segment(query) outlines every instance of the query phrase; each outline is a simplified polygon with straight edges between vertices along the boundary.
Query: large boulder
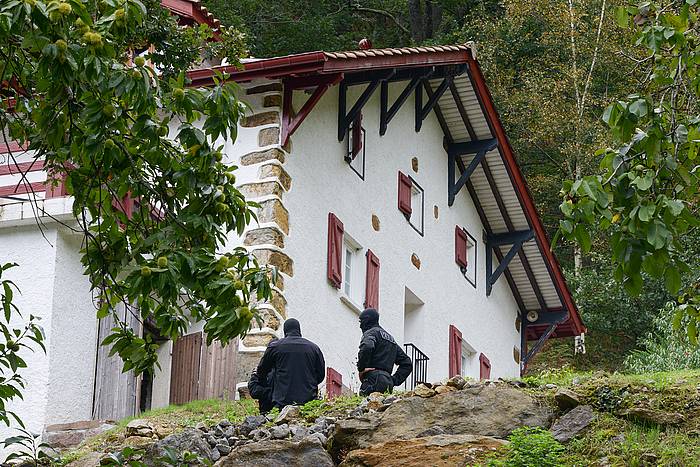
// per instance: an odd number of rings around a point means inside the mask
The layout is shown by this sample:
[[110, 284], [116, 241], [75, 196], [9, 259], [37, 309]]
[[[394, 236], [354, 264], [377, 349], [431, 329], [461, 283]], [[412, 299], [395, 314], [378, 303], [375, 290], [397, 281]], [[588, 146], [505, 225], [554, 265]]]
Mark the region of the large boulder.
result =
[[314, 438], [307, 438], [297, 442], [286, 440], [273, 440], [247, 444], [236, 448], [228, 456], [223, 458], [216, 464], [220, 467], [248, 467], [252, 466], [261, 467], [333, 467], [334, 463], [319, 441]]
[[394, 403], [384, 412], [367, 414], [362, 417], [338, 421], [329, 443], [332, 455], [337, 459], [341, 459], [350, 451], [397, 439], [410, 439], [431, 428], [440, 427], [448, 434], [469, 434], [505, 438], [516, 428], [524, 426], [549, 428], [553, 413], [549, 407], [541, 404], [532, 396], [508, 385], [479, 385], [458, 391], [454, 391], [428, 398], [412, 397], [400, 400]]
[[595, 415], [591, 406], [588, 405], [584, 406], [578, 406], [557, 420], [551, 429], [554, 438], [561, 442], [567, 442], [577, 436], [584, 433], [595, 419]]
[[159, 458], [166, 456], [166, 448], [180, 454], [186, 451], [197, 454], [204, 459], [214, 460], [214, 454], [202, 431], [194, 428], [186, 428], [184, 431], [168, 436], [163, 439], [148, 446], [145, 450], [143, 461], [146, 465], [159, 465]]
[[460, 465], [474, 465], [479, 464], [484, 460], [485, 456], [507, 443], [506, 441], [484, 436], [464, 435], [438, 435], [407, 440], [395, 440], [377, 444], [364, 449], [351, 451], [340, 465], [342, 467], [372, 467], [376, 466], [389, 467], [443, 467]]

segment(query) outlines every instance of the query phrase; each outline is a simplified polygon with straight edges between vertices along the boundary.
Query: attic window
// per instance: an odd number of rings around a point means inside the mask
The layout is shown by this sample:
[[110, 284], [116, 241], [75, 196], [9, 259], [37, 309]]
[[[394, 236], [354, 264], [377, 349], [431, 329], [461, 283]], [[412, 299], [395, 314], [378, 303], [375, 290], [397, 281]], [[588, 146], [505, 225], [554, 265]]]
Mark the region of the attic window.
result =
[[404, 215], [412, 227], [423, 237], [424, 232], [424, 191], [420, 185], [411, 177], [399, 171], [398, 176], [398, 208]]
[[476, 275], [477, 253], [477, 241], [467, 230], [459, 226], [455, 226], [455, 261], [466, 280], [476, 289]]
[[364, 128], [362, 128], [362, 113], [360, 112], [348, 129], [347, 142], [348, 140], [348, 146], [345, 160], [353, 171], [363, 180], [365, 176], [365, 164], [366, 132]]

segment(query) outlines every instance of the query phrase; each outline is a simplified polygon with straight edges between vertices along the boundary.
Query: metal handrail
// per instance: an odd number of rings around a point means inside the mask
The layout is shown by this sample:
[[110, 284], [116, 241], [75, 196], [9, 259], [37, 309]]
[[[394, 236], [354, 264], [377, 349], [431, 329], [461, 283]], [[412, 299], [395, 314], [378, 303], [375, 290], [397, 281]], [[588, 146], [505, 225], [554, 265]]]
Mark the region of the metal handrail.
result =
[[413, 390], [418, 384], [427, 382], [427, 368], [429, 357], [418, 348], [418, 347], [411, 343], [404, 344], [406, 354], [410, 357], [413, 363], [413, 370], [409, 378], [407, 378], [404, 384], [404, 390]]

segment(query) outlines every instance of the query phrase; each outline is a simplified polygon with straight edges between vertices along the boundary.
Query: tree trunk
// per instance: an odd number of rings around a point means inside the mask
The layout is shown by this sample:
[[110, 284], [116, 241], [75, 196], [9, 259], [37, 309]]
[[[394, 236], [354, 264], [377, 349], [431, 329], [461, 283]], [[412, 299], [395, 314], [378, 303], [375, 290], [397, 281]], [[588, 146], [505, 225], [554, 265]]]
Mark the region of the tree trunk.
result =
[[408, 0], [408, 8], [412, 38], [415, 43], [419, 43], [423, 41], [423, 17], [421, 9], [421, 0]]

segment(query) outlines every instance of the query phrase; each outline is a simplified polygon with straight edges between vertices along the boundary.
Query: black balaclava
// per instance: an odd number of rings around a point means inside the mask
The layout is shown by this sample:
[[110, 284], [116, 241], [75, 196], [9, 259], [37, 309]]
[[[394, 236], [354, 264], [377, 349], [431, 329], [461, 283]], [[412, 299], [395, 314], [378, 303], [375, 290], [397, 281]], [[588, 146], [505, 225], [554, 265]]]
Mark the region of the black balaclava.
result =
[[301, 337], [301, 331], [300, 324], [298, 320], [293, 318], [290, 318], [284, 322], [284, 327], [283, 325], [284, 333], [285, 337], [294, 336]]
[[379, 314], [374, 308], [369, 308], [362, 311], [359, 317], [361, 331], [365, 332], [374, 327], [379, 325]]

